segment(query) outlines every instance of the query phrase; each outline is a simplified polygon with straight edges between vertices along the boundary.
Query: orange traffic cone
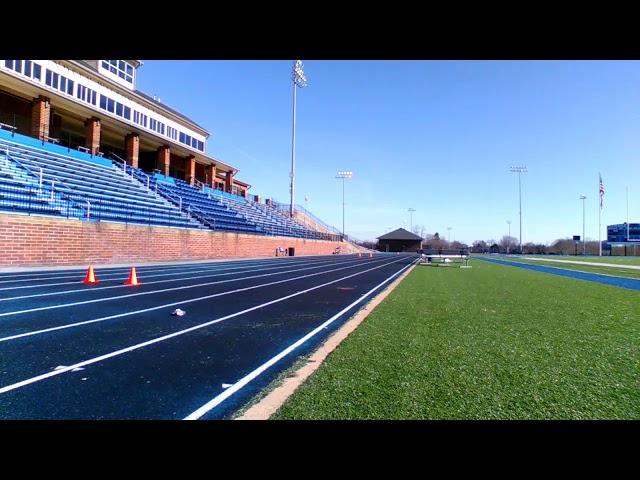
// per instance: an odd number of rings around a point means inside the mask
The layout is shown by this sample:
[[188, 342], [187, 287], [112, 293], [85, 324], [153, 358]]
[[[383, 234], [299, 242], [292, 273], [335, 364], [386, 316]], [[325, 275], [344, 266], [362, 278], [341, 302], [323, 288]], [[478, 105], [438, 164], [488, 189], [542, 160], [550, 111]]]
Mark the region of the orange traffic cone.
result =
[[139, 285], [142, 283], [138, 281], [137, 276], [136, 269], [135, 267], [131, 267], [130, 274], [128, 280], [123, 284], [126, 285], [133, 285], [131, 286]]
[[90, 284], [94, 284], [99, 283], [99, 280], [95, 277], [95, 273], [92, 264], [88, 269], [84, 281], [83, 279], [83, 283]]

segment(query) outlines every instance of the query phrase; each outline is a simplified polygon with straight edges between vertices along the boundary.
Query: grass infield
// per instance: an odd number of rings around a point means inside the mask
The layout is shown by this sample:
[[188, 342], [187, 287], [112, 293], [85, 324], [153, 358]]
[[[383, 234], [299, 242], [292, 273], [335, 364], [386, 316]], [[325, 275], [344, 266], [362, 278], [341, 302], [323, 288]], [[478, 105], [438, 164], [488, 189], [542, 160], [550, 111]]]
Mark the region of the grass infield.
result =
[[473, 269], [417, 267], [327, 359], [317, 372], [294, 394], [272, 418], [280, 419], [640, 419], [640, 294], [628, 290], [482, 262], [472, 262]]

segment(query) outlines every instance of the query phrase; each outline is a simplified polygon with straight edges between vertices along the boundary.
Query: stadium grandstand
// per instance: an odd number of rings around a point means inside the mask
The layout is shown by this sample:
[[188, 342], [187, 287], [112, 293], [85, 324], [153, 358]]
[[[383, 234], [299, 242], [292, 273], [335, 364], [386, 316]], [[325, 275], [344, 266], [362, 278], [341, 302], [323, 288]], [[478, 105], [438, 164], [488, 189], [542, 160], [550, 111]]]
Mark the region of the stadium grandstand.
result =
[[[300, 207], [292, 217], [269, 198], [263, 203], [258, 195], [249, 195], [250, 184], [236, 179], [239, 169], [207, 154], [208, 131], [181, 113], [136, 88], [136, 78], [142, 62], [137, 60], [0, 60], [0, 214], [16, 214], [88, 222], [162, 227], [253, 236], [252, 253], [236, 246], [232, 250], [241, 256], [270, 254], [274, 245], [284, 245], [287, 238], [322, 241], [328, 244], [313, 253], [327, 253], [345, 242], [339, 232]], [[283, 242], [262, 248], [254, 242], [257, 237], [283, 237]], [[188, 258], [211, 258], [201, 251]]]

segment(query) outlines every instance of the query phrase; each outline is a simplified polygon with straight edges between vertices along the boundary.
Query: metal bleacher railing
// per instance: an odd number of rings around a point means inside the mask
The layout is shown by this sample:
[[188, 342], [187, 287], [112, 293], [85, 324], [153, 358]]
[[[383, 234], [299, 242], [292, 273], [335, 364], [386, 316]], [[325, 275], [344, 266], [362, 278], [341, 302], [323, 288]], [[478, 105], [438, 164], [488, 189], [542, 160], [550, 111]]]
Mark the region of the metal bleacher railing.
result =
[[229, 231], [240, 233], [340, 241], [340, 233], [319, 232], [265, 205], [250, 201], [245, 198], [211, 189], [202, 182], [194, 178], [193, 186], [182, 180], [147, 174], [140, 169], [133, 168], [114, 152], [110, 152], [107, 159], [101, 155], [92, 155], [88, 148], [78, 145], [74, 150], [71, 137], [62, 141], [48, 137], [34, 138], [16, 132], [19, 122], [12, 118], [11, 124], [0, 122], [0, 210], [30, 214], [51, 215], [90, 221], [106, 221]]
[[140, 169], [134, 168], [127, 164], [126, 161], [113, 152], [109, 152], [109, 157], [115, 163], [117, 168], [126, 176], [130, 176], [133, 181], [139, 181], [145, 186], [147, 191], [152, 191], [153, 186], [153, 192], [164, 197], [177, 207], [180, 212], [184, 213], [189, 217], [193, 217], [210, 229], [216, 230], [216, 220], [197, 207], [192, 205], [183, 205], [183, 198], [168, 192], [158, 191], [158, 181], [150, 176]]
[[160, 181], [155, 177], [151, 177], [140, 169], [133, 169], [129, 166], [125, 167], [122, 159], [116, 156], [112, 156], [125, 171], [129, 172], [144, 183], [152, 185], [157, 193], [170, 199], [183, 209], [185, 204], [195, 212], [195, 217], [200, 219], [207, 218], [215, 221], [214, 228], [220, 230], [239, 231], [243, 233], [256, 234], [271, 236], [285, 236], [303, 238], [333, 240], [340, 240], [339, 236], [311, 230], [261, 204], [248, 200], [244, 197], [213, 189], [194, 177], [192, 185], [185, 180], [172, 178], [170, 182]]
[[[160, 202], [156, 201], [152, 194], [139, 196], [139, 186], [132, 187], [116, 177], [114, 166], [95, 165], [42, 149], [11, 141], [13, 136], [0, 138], [0, 209], [29, 214], [39, 214], [60, 216], [88, 221], [107, 221], [180, 227], [200, 228], [201, 225]], [[96, 178], [103, 178], [104, 182], [100, 182]]]
[[[327, 233], [331, 239], [342, 239], [346, 241], [359, 244], [363, 242], [352, 236], [342, 234], [342, 232], [335, 227], [328, 224], [313, 214], [305, 208], [298, 204], [294, 204], [294, 212], [299, 212], [308, 217], [328, 231], [333, 233]], [[272, 205], [272, 209], [276, 211], [281, 215], [290, 219], [289, 212], [290, 205], [282, 203], [272, 198], [271, 201]]]

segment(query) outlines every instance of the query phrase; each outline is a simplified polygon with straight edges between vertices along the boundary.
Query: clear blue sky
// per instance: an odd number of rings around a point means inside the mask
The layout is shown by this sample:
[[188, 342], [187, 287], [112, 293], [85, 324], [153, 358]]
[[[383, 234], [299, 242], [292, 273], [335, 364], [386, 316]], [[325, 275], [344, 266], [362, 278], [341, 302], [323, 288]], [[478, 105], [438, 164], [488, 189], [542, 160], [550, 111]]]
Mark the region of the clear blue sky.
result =
[[[626, 190], [629, 186], [629, 221], [640, 223], [640, 61], [303, 61], [309, 86], [298, 90], [296, 168], [296, 203], [303, 204], [307, 195], [309, 209], [328, 223], [342, 229], [342, 180], [334, 179], [338, 170], [352, 170], [355, 176], [346, 182], [346, 233], [361, 239], [372, 239], [398, 227], [410, 228], [408, 208], [414, 208], [413, 225], [423, 225], [428, 232], [446, 234], [450, 225], [452, 240], [501, 239], [508, 231], [507, 219], [512, 221], [511, 235], [518, 237], [518, 175], [509, 172], [510, 165], [525, 164], [529, 172], [523, 175], [523, 242], [543, 242], [582, 233], [582, 192], [586, 195], [586, 238], [598, 239], [598, 172], [602, 173], [606, 191], [602, 215], [603, 239], [607, 224], [626, 221]], [[251, 192], [288, 203], [291, 154], [292, 98], [290, 61], [156, 61], [145, 61], [138, 73], [138, 88], [150, 95], [154, 94], [210, 131], [207, 153], [241, 169], [237, 177], [252, 184]]]

